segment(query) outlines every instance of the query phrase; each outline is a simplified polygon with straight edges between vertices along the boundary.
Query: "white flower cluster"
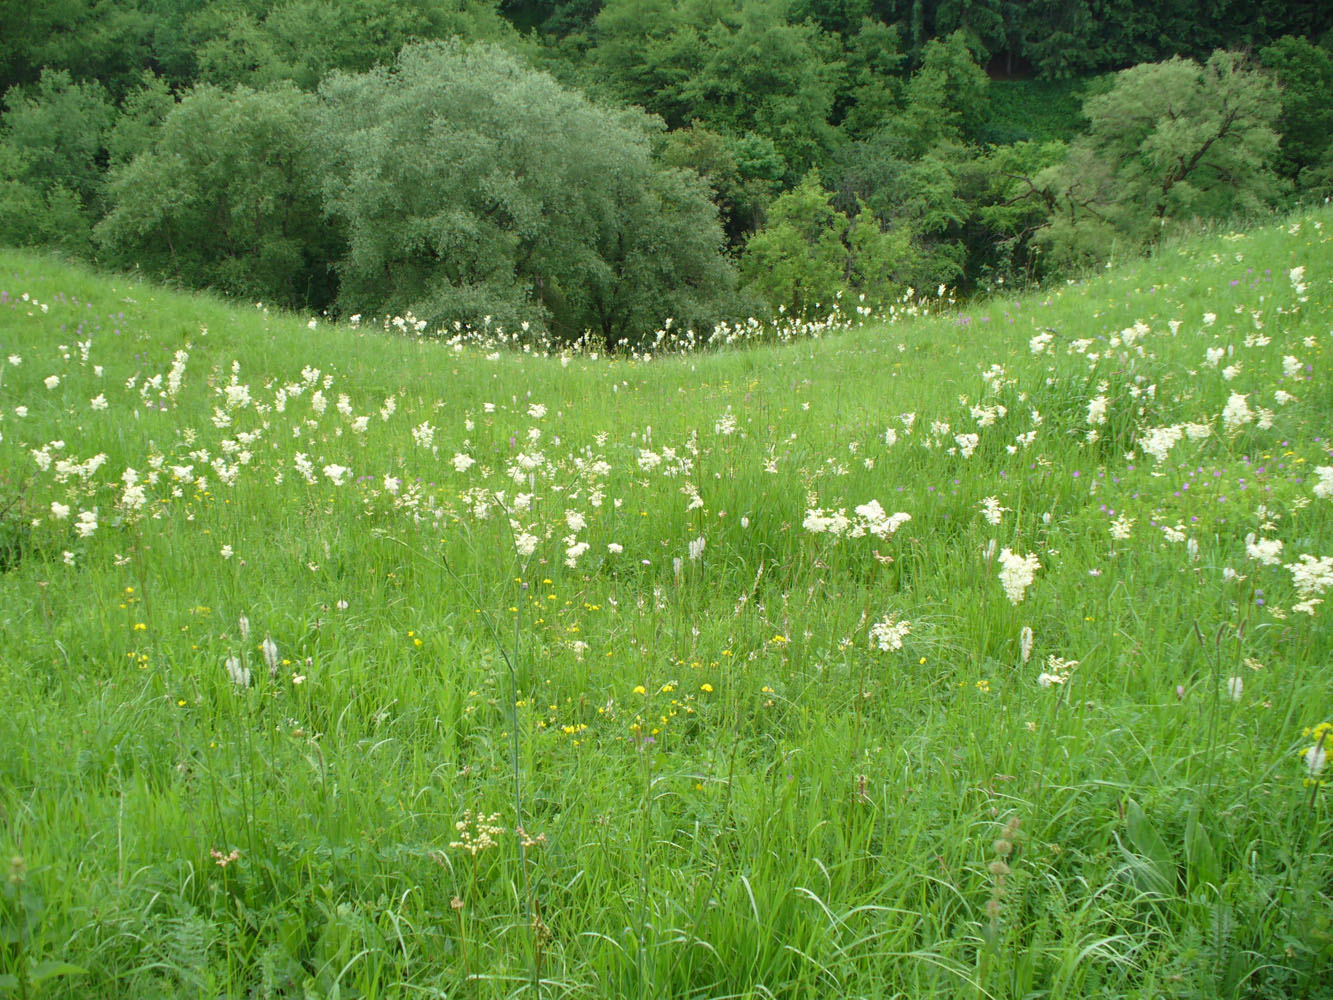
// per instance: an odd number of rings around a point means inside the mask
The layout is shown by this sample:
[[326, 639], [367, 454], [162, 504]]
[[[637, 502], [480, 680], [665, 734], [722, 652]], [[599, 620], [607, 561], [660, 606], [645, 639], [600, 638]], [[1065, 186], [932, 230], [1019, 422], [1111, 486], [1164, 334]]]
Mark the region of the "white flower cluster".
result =
[[1062, 685], [1066, 683], [1074, 667], [1080, 662], [1076, 660], [1066, 660], [1051, 654], [1047, 660], [1048, 670], [1040, 674], [1038, 678], [1038, 684], [1043, 687], [1050, 687], [1054, 685]]
[[1033, 582], [1037, 570], [1042, 568], [1036, 554], [1020, 555], [1005, 547], [1000, 554], [1001, 569], [998, 575], [1007, 597], [1015, 606], [1024, 599], [1026, 590]]
[[1297, 591], [1300, 600], [1292, 606], [1292, 610], [1314, 615], [1316, 606], [1323, 602], [1321, 595], [1333, 586], [1333, 557], [1317, 557], [1307, 554], [1301, 554], [1297, 563], [1285, 564], [1285, 568], [1292, 574], [1293, 584]]
[[911, 623], [907, 621], [898, 622], [894, 616], [890, 617], [873, 625], [869, 632], [870, 641], [879, 651], [896, 651], [903, 649], [903, 640], [911, 631]]
[[845, 509], [827, 510], [816, 508], [807, 509], [802, 528], [812, 533], [823, 533], [839, 537], [863, 537], [868, 534], [878, 538], [885, 538], [893, 534], [905, 523], [911, 520], [911, 515], [904, 512], [888, 515], [876, 499], [854, 508], [854, 517], [849, 517]]

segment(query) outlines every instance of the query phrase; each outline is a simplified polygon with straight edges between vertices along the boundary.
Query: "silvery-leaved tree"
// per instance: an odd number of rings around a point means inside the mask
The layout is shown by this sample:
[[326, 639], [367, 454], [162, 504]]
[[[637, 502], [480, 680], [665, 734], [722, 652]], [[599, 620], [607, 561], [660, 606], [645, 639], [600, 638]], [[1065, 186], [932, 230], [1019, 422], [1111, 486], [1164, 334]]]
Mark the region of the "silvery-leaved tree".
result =
[[650, 144], [661, 123], [639, 111], [602, 108], [497, 47], [449, 42], [407, 46], [393, 66], [361, 74], [334, 74], [321, 86], [324, 189], [329, 210], [346, 224], [349, 243], [341, 268], [340, 302], [346, 310], [364, 313], [411, 311], [437, 328], [442, 324], [499, 325], [512, 332], [523, 322], [545, 326], [562, 339], [590, 332], [610, 345], [646, 337], [666, 319], [703, 326], [724, 317], [735, 286], [715, 208], [697, 175], [656, 163]]

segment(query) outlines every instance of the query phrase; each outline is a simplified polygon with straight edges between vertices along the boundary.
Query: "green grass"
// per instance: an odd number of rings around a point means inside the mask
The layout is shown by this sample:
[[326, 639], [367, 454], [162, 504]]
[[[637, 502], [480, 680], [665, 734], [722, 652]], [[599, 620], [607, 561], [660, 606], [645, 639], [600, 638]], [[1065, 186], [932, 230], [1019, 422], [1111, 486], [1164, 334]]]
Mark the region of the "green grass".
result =
[[[99, 997], [1270, 997], [1331, 995], [1329, 798], [1300, 755], [1333, 712], [1328, 607], [1301, 614], [1287, 562], [1333, 554], [1333, 500], [1314, 491], [1330, 458], [1333, 213], [1324, 209], [1262, 230], [1183, 241], [1153, 259], [1027, 296], [786, 345], [636, 360], [484, 353], [186, 296], [11, 251], [0, 253], [0, 665], [0, 859], [14, 858], [0, 894], [0, 995]], [[810, 511], [854, 513], [872, 500], [912, 518], [886, 537], [809, 532]], [[1007, 598], [990, 544], [1040, 561], [1020, 603]], [[1189, 424], [1210, 434], [1180, 439], [1160, 463], [1142, 452], [1149, 428]], [[457, 825], [471, 809], [505, 830], [474, 855]], [[1220, 416], [1233, 393], [1273, 414], [1227, 431]], [[910, 624], [901, 649], [877, 649], [870, 627], [893, 616]], [[1247, 556], [1249, 534], [1285, 543], [1275, 566]], [[1077, 661], [1064, 684], [1040, 685], [1053, 657]], [[188, 352], [177, 388], [168, 377], [176, 351]], [[95, 507], [98, 527], [84, 538], [75, 524]], [[1095, 398], [1105, 397], [1105, 424], [1088, 425]], [[1303, 301], [1288, 274], [1305, 266]]]

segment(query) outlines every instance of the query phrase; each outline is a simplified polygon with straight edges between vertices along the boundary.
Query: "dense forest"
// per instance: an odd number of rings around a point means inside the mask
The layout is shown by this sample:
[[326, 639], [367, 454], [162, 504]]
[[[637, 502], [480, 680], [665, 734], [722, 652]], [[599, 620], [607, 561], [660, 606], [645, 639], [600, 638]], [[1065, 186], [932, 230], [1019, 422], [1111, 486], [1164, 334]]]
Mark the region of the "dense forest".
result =
[[411, 312], [433, 330], [491, 326], [634, 344], [668, 321], [698, 328], [751, 315], [824, 316], [839, 300], [873, 310], [915, 288], [951, 287], [965, 293], [1076, 270], [1148, 246], [1175, 227], [1333, 192], [1333, 8], [1319, 1], [1274, 5], [1245, 0], [744, 0], [220, 0], [0, 0], [0, 243], [54, 247], [67, 255], [283, 306], [345, 315]]

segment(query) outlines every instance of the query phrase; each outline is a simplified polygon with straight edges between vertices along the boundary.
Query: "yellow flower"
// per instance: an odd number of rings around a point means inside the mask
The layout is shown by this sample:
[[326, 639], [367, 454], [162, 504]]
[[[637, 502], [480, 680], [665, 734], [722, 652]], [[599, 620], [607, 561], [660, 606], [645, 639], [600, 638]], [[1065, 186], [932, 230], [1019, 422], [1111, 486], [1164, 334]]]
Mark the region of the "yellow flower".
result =
[[642, 685], [638, 685], [633, 689], [633, 693], [641, 695], [646, 694], [646, 688]]
[[714, 689], [710, 683], [705, 683], [701, 685], [700, 690], [706, 693], [712, 693]]

